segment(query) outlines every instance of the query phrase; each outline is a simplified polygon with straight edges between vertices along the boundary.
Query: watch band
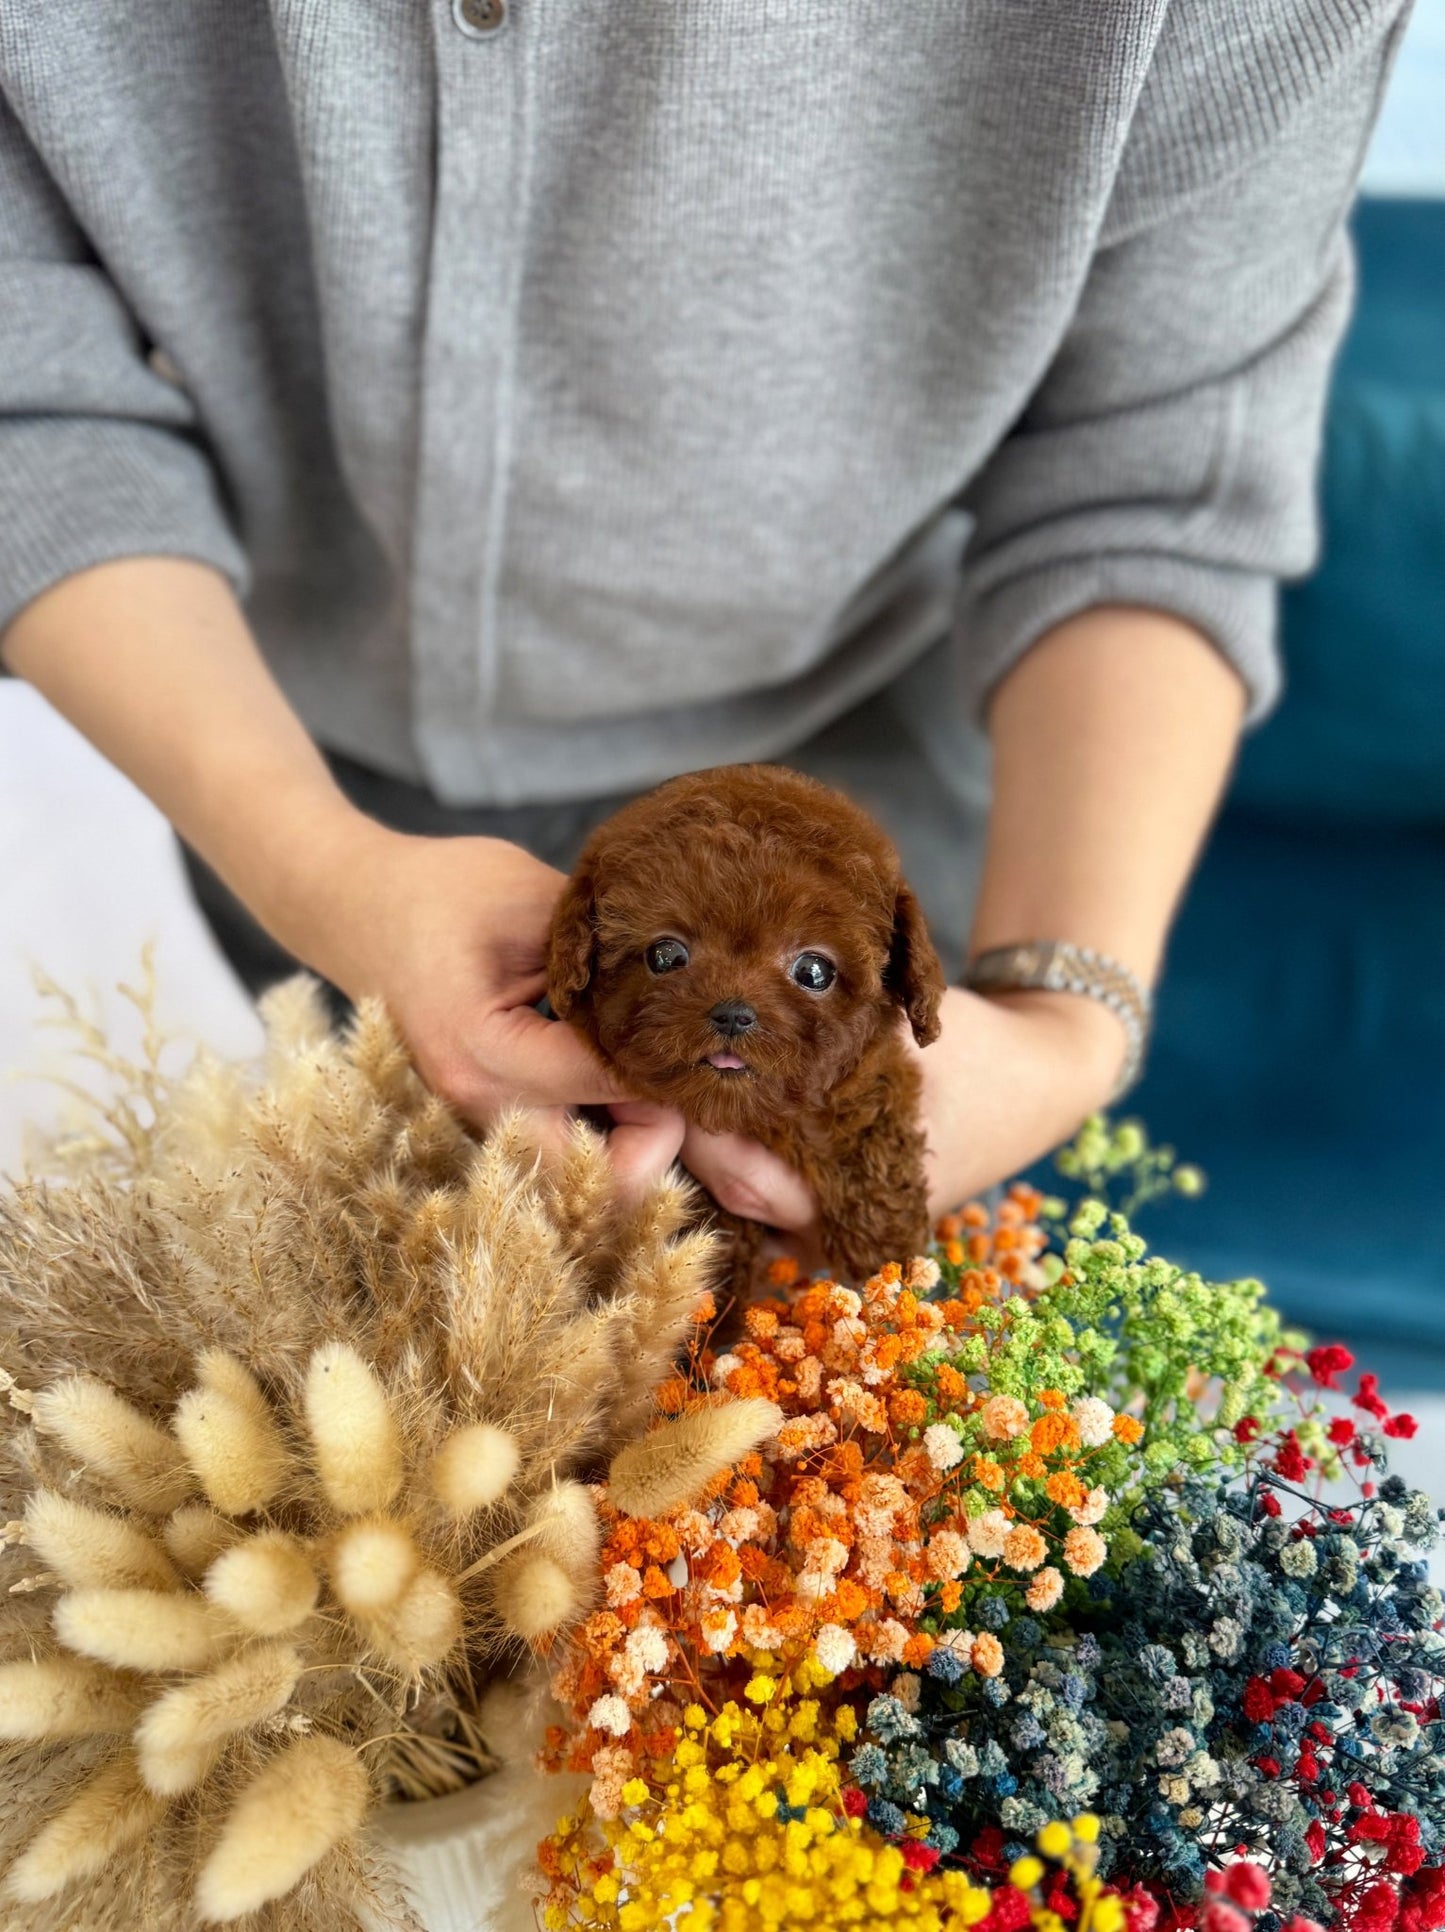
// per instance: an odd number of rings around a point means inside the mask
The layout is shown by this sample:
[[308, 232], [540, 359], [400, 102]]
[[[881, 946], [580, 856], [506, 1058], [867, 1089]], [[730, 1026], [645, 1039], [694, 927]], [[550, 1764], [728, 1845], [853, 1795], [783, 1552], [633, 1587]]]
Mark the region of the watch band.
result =
[[1123, 1027], [1127, 1043], [1125, 1061], [1111, 1098], [1116, 1101], [1132, 1088], [1141, 1073], [1153, 1016], [1153, 1003], [1149, 991], [1128, 967], [1104, 954], [1069, 941], [1031, 941], [992, 948], [972, 959], [965, 969], [963, 985], [978, 993], [1037, 990], [1071, 993], [1095, 999], [1115, 1013]]

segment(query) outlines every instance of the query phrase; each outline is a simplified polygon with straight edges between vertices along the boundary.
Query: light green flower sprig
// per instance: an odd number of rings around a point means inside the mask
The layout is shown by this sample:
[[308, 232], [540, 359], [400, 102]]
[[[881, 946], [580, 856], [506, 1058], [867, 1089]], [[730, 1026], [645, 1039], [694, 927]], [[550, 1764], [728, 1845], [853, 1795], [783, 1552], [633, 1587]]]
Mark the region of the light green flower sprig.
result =
[[1145, 1425], [1146, 1464], [1160, 1468], [1167, 1457], [1198, 1467], [1218, 1456], [1231, 1463], [1243, 1460], [1243, 1447], [1234, 1441], [1232, 1425], [1247, 1413], [1264, 1421], [1282, 1410], [1280, 1386], [1265, 1370], [1285, 1338], [1280, 1317], [1266, 1302], [1264, 1286], [1252, 1278], [1216, 1284], [1149, 1253], [1123, 1216], [1091, 1200], [1074, 1214], [1064, 1252], [1066, 1272], [1035, 1299], [1030, 1318], [1036, 1327], [1059, 1317], [1113, 1340], [1112, 1355], [1095, 1348], [1091, 1388], [1119, 1407], [1133, 1408]]
[[[1272, 1418], [1283, 1419], [1288, 1399], [1278, 1379], [1265, 1372], [1281, 1346], [1293, 1342], [1256, 1279], [1214, 1283], [1151, 1252], [1129, 1223], [1129, 1212], [1165, 1192], [1199, 1193], [1204, 1183], [1197, 1170], [1177, 1165], [1172, 1148], [1151, 1148], [1140, 1125], [1094, 1116], [1058, 1160], [1060, 1170], [1092, 1191], [1070, 1211], [1060, 1202], [1044, 1202], [1041, 1219], [1055, 1228], [1055, 1248], [1040, 1256], [1030, 1288], [984, 1304], [976, 1313], [977, 1331], [956, 1345], [951, 1362], [965, 1375], [984, 1378], [988, 1391], [1029, 1401], [1048, 1389], [1068, 1397], [1095, 1396], [1138, 1417], [1144, 1428], [1142, 1467], [1132, 1458], [1133, 1483], [1152, 1487], [1180, 1469], [1242, 1464], [1247, 1454], [1233, 1429], [1248, 1414], [1267, 1430]], [[945, 1269], [945, 1293], [968, 1276], [966, 1266]], [[1110, 1193], [1127, 1195], [1124, 1207], [1110, 1206]]]

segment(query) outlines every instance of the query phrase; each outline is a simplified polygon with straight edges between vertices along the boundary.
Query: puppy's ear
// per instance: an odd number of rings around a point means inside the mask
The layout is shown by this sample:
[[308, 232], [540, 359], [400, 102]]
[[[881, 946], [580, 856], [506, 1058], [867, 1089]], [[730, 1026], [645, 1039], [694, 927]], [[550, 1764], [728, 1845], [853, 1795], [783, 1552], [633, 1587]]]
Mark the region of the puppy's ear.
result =
[[895, 904], [893, 935], [884, 975], [884, 989], [903, 1008], [918, 1044], [927, 1046], [939, 1036], [939, 1010], [945, 983], [942, 966], [929, 935], [922, 909], [908, 884], [900, 883]]
[[590, 868], [580, 867], [564, 888], [555, 910], [549, 936], [547, 960], [547, 996], [553, 1011], [559, 1019], [569, 1019], [586, 1003], [582, 1000], [592, 976], [594, 956], [595, 881]]

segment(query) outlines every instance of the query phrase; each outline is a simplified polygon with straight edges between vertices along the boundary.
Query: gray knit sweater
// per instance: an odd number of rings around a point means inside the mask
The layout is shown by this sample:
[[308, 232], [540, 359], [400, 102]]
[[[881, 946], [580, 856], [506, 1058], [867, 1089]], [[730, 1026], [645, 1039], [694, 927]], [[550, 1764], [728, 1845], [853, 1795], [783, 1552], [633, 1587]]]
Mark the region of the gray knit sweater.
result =
[[1261, 707], [1273, 691], [1273, 584], [1312, 557], [1311, 481], [1328, 363], [1349, 303], [1345, 212], [1405, 0], [510, 0], [497, 32], [475, 32], [497, 0], [0, 0], [0, 623], [65, 573], [124, 554], [207, 558], [241, 585], [270, 661], [320, 739], [464, 802], [557, 799], [637, 785], [693, 764], [779, 753], [878, 686], [949, 629], [974, 703], [1048, 625], [1102, 600], [1153, 604], [1193, 620], [1236, 662]]

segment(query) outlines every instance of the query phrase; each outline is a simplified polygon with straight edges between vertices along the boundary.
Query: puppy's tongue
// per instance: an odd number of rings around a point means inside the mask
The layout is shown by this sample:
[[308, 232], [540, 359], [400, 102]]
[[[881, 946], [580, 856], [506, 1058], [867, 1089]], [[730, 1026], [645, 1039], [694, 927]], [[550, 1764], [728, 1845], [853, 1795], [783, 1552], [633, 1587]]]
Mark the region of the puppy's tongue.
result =
[[709, 1064], [719, 1070], [744, 1070], [745, 1062], [737, 1056], [725, 1053], [720, 1053], [707, 1056]]

